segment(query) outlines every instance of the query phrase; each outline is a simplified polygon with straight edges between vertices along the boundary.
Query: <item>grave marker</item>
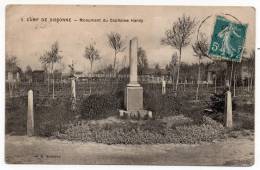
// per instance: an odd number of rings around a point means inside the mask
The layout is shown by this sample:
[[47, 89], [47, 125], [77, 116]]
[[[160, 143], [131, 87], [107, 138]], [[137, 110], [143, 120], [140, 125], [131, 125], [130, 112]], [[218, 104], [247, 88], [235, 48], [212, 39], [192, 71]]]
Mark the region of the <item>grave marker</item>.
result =
[[225, 94], [225, 106], [224, 110], [225, 108], [224, 113], [224, 123], [225, 127], [227, 127], [231, 128], [233, 123], [232, 118], [232, 99], [231, 92], [228, 90]]
[[163, 76], [162, 81], [162, 94], [164, 95], [166, 92], [166, 82]]
[[29, 136], [33, 136], [34, 134], [34, 114], [33, 99], [33, 92], [34, 91], [30, 90], [28, 92], [28, 104], [27, 119], [27, 135]]

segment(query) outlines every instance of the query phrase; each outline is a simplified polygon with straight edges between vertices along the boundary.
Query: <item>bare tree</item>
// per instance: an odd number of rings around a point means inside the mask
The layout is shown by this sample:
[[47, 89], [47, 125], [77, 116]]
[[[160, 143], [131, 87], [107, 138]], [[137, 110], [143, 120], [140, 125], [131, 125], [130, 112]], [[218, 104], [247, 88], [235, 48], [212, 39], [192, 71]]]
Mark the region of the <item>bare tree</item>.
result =
[[[100, 60], [101, 59], [99, 53], [97, 49], [96, 50], [93, 44], [88, 45], [90, 46], [85, 47], [85, 52], [84, 57], [88, 60], [90, 61], [90, 66], [91, 78], [93, 73], [92, 71], [94, 62], [97, 60]], [[91, 92], [91, 85], [90, 87], [90, 94]]]
[[60, 75], [60, 80], [62, 83], [63, 79], [63, 73], [66, 67], [66, 64], [62, 62], [60, 62], [60, 66], [59, 70], [61, 74]]
[[168, 67], [170, 71], [172, 79], [173, 87], [174, 89], [174, 84], [175, 80], [174, 82], [176, 70], [178, 58], [178, 56], [177, 52], [173, 54], [171, 58], [171, 62], [170, 60]]
[[30, 65], [27, 65], [24, 73], [25, 73], [25, 78], [27, 82], [28, 80], [29, 84], [32, 77], [32, 69]]
[[92, 76], [92, 71], [94, 62], [101, 59], [99, 53], [97, 49], [96, 50], [93, 44], [88, 45], [90, 46], [85, 47], [85, 52], [84, 57], [88, 60], [90, 61], [90, 70]]
[[107, 35], [108, 39], [109, 46], [114, 50], [114, 58], [113, 67], [115, 73], [116, 67], [116, 63], [117, 55], [119, 52], [123, 52], [125, 49], [125, 42], [122, 38], [120, 34], [115, 32], [112, 32]]
[[146, 53], [144, 49], [140, 47], [139, 46], [137, 54], [138, 58], [138, 72], [139, 74], [143, 74], [144, 73], [144, 69], [145, 71], [148, 67], [148, 62]]
[[[17, 68], [18, 61], [16, 56], [9, 56], [7, 53], [6, 55], [6, 70], [12, 74], [12, 76], [14, 72]], [[8, 83], [9, 89], [9, 94], [11, 98], [13, 96], [13, 92], [15, 84], [14, 81], [9, 81]]]
[[[245, 85], [248, 85], [247, 87], [247, 91], [249, 91], [249, 79], [247, 78], [248, 79], [244, 79], [245, 77], [243, 75], [244, 71], [243, 67], [246, 67], [248, 72], [249, 72], [249, 70], [251, 66], [248, 61], [249, 61], [248, 56], [248, 50], [245, 48], [244, 48], [241, 55], [242, 59], [241, 60], [241, 64], [239, 64], [239, 66], [241, 70], [242, 85], [243, 91], [245, 87]], [[246, 80], [247, 82], [247, 83], [245, 82]]]
[[233, 68], [234, 66], [233, 71], [233, 94], [234, 98], [236, 95], [236, 91], [237, 79], [238, 75], [237, 75], [239, 71], [240, 67], [240, 63], [236, 62], [234, 63], [233, 64]]
[[7, 53], [6, 56], [6, 67], [12, 70], [14, 70], [17, 65], [18, 61], [16, 56], [9, 56]]
[[206, 37], [204, 36], [206, 35], [201, 34], [200, 37], [200, 39], [195, 42], [192, 46], [194, 52], [196, 57], [198, 57], [199, 62], [198, 69], [197, 85], [196, 96], [196, 100], [198, 100], [199, 87], [201, 79], [200, 74], [200, 68], [202, 57], [204, 57], [208, 49], [208, 42]]
[[154, 67], [155, 75], [157, 76], [161, 76], [161, 69], [159, 63], [156, 63]]
[[29, 73], [29, 75], [32, 71], [32, 69], [30, 65], [27, 65], [25, 71], [25, 73]]
[[69, 64], [68, 66], [70, 69], [70, 76], [73, 77], [74, 77], [75, 72], [75, 68], [73, 60], [72, 59], [72, 64]]
[[45, 61], [42, 61], [40, 58], [41, 65], [42, 63], [42, 68], [47, 76], [47, 84], [48, 88], [47, 86], [48, 92], [49, 94], [49, 91], [50, 87], [49, 89], [50, 83], [50, 75], [49, 70], [50, 66], [49, 68], [50, 64]]
[[45, 52], [45, 54], [40, 57], [40, 59], [41, 63], [45, 65], [49, 65], [51, 70], [52, 78], [53, 87], [52, 88], [53, 93], [52, 94], [53, 100], [54, 98], [54, 90], [55, 92], [54, 86], [55, 88], [54, 82], [55, 84], [54, 75], [54, 70], [55, 64], [61, 61], [62, 58], [63, 57], [58, 54], [59, 53], [59, 49], [58, 42], [54, 42], [54, 45], [53, 43], [50, 50]]
[[196, 25], [195, 19], [192, 19], [191, 17], [183, 15], [182, 17], [179, 17], [177, 21], [175, 21], [170, 29], [166, 30], [165, 35], [165, 36], [161, 41], [162, 44], [164, 45], [168, 45], [178, 50], [179, 52], [179, 56], [177, 73], [177, 77], [175, 89], [177, 93], [177, 91], [178, 87], [180, 67], [182, 54], [182, 49], [190, 44], [190, 38], [193, 33], [194, 29]]

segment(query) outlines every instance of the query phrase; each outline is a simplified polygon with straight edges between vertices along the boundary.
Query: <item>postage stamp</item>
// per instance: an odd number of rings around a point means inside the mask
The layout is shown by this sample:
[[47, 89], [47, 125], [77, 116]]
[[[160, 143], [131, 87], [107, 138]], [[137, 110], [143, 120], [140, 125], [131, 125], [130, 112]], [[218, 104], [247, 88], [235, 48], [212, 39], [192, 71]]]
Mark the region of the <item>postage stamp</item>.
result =
[[210, 46], [208, 53], [211, 57], [218, 58], [222, 59], [235, 61], [240, 62], [241, 60], [241, 56], [243, 51], [245, 39], [246, 39], [247, 24], [244, 24], [233, 22], [221, 16], [217, 16], [211, 41]]

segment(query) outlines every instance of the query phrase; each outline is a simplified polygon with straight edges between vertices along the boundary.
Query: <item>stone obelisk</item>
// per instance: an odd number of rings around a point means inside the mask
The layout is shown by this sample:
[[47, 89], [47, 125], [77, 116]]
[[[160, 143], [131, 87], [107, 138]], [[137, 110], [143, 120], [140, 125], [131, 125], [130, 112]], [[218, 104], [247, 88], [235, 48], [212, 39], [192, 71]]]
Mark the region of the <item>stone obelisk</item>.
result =
[[130, 39], [129, 56], [130, 71], [129, 82], [125, 90], [125, 95], [124, 99], [125, 109], [128, 111], [134, 111], [143, 110], [143, 89], [138, 82], [137, 69], [137, 58], [138, 44], [138, 40], [136, 37], [131, 40]]

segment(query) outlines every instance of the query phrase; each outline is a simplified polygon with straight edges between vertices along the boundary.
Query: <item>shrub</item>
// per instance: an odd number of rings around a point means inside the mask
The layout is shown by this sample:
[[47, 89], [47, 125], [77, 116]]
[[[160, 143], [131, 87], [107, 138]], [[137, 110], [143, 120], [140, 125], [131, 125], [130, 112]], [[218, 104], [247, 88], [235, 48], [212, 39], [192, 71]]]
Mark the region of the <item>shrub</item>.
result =
[[81, 105], [80, 112], [81, 115], [83, 119], [98, 119], [108, 117], [108, 116], [116, 114], [118, 109], [123, 107], [122, 106], [123, 96], [119, 97], [121, 96], [117, 94], [113, 94], [111, 95], [108, 94], [104, 95], [92, 95], [84, 99]]
[[[208, 114], [211, 117], [215, 120], [220, 121], [218, 122], [223, 122], [224, 115], [225, 99], [225, 92], [224, 92], [217, 94], [218, 93], [214, 93], [210, 98], [209, 107], [212, 111], [212, 112]], [[236, 108], [236, 104], [234, 100], [232, 102], [232, 110], [235, 110]]]
[[26, 126], [27, 116], [27, 98], [23, 97], [18, 97], [20, 98], [8, 98], [6, 99], [5, 122], [5, 131], [7, 134], [20, 135], [25, 135], [26, 133]]
[[83, 141], [110, 144], [145, 144], [168, 143], [182, 143], [191, 144], [203, 142], [210, 142], [219, 137], [223, 134], [223, 129], [224, 129], [222, 125], [207, 117], [203, 117], [203, 123], [200, 125], [182, 125], [170, 127], [167, 127], [165, 122], [158, 120], [154, 120], [133, 122], [129, 121], [118, 123], [109, 124], [103, 125], [90, 123], [89, 121], [84, 122], [80, 122], [76, 124], [71, 126], [63, 133], [55, 133], [56, 137], [69, 140], [79, 140]]
[[75, 113], [71, 112], [70, 107], [70, 101], [69, 99], [65, 100], [57, 99], [49, 99], [45, 102], [49, 103], [49, 106], [39, 106], [35, 108], [35, 117], [36, 133], [41, 136], [45, 136], [47, 137], [51, 136], [54, 132], [58, 131], [63, 132], [67, 129], [66, 125], [71, 121], [75, 121]]
[[203, 142], [210, 142], [219, 137], [222, 133], [223, 132], [218, 129], [216, 129], [210, 125], [204, 124], [200, 125], [201, 126], [196, 125], [188, 126], [176, 127], [176, 130], [179, 138], [179, 142], [182, 143], [186, 143], [193, 144]]
[[174, 94], [172, 93], [168, 93], [164, 95], [163, 96], [160, 92], [152, 91], [144, 91], [144, 108], [148, 110], [151, 110], [155, 116], [155, 117], [160, 118], [164, 116], [177, 115], [181, 113], [181, 109], [182, 105], [179, 98], [174, 96]]

